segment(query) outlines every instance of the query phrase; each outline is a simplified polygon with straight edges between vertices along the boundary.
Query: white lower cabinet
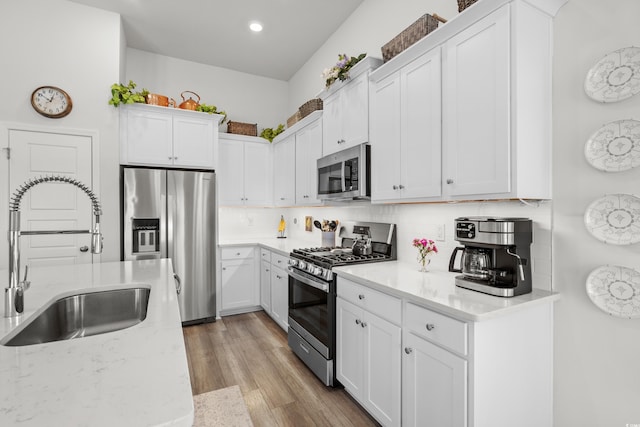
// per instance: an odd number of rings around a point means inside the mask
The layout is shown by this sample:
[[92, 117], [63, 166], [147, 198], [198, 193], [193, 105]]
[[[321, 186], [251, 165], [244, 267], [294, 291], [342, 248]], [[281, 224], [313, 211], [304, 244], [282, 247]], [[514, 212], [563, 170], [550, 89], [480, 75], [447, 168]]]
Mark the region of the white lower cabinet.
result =
[[288, 263], [288, 257], [275, 253], [263, 248], [261, 252], [260, 289], [260, 304], [264, 311], [272, 317], [280, 327], [286, 331], [288, 330], [288, 274], [286, 270]]
[[255, 310], [259, 303], [258, 284], [254, 256], [254, 247], [234, 247], [221, 249], [221, 315], [233, 314]]
[[[336, 342], [337, 378], [345, 388], [377, 421], [386, 426], [399, 426], [401, 410], [401, 355], [400, 300], [345, 280], [338, 279], [338, 295], [336, 307]], [[369, 310], [381, 311], [384, 316], [394, 321], [387, 320], [373, 313]]]
[[288, 329], [288, 273], [284, 270], [276, 266], [272, 265], [271, 276], [271, 316], [281, 328], [287, 331]]
[[416, 426], [463, 427], [467, 425], [466, 397], [467, 393], [467, 364], [466, 360], [431, 343], [409, 332], [403, 332], [402, 391], [402, 426]]

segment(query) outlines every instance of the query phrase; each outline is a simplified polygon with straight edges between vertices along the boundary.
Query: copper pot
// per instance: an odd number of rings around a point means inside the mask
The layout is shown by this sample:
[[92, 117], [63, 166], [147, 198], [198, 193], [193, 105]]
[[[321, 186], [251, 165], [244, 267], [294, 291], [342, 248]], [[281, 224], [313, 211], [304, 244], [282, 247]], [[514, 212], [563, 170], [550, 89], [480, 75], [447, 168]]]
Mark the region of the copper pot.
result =
[[150, 105], [154, 105], [166, 107], [170, 106], [175, 107], [177, 102], [172, 98], [163, 95], [157, 94], [148, 94], [146, 97], [146, 103]]
[[[189, 91], [185, 91], [181, 93], [181, 95], [183, 102], [177, 107], [181, 109], [192, 110], [196, 110], [196, 109], [200, 104], [199, 105], [200, 97], [196, 93]], [[184, 95], [185, 93], [189, 93], [196, 96], [198, 100], [196, 101], [190, 97], [186, 101]]]

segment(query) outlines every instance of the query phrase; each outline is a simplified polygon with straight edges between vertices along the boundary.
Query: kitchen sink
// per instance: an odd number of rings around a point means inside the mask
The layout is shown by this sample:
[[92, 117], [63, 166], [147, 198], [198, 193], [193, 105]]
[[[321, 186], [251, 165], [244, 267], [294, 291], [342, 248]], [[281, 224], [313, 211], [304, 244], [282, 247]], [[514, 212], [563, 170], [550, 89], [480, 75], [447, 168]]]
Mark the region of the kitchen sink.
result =
[[82, 293], [61, 298], [50, 303], [26, 322], [0, 341], [1, 346], [21, 346], [86, 337], [124, 329], [142, 322], [146, 319], [150, 289], [143, 287], [130, 288]]

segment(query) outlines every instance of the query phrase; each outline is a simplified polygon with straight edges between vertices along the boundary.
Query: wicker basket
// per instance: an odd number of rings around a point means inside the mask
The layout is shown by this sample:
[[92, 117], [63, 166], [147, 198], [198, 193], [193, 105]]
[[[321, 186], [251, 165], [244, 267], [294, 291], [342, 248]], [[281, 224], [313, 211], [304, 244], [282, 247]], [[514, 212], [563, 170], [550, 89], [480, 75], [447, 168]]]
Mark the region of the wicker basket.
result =
[[291, 127], [300, 120], [301, 120], [301, 114], [299, 110], [292, 115], [292, 116], [287, 119], [287, 128], [289, 128]]
[[475, 3], [476, 3], [477, 0], [457, 0], [458, 4], [458, 11], [461, 12], [468, 7]]
[[385, 63], [398, 54], [404, 50], [402, 42], [402, 33], [400, 33], [387, 43], [381, 48], [383, 60]]
[[257, 124], [254, 124], [238, 122], [229, 121], [227, 129], [228, 133], [241, 135], [252, 136], [257, 136]]
[[439, 21], [446, 22], [444, 19], [427, 14], [425, 14], [413, 23], [381, 48], [384, 63], [388, 61], [431, 32], [438, 28]]
[[323, 109], [323, 103], [322, 99], [317, 98], [309, 100], [305, 103], [299, 108], [300, 116], [300, 120], [304, 118], [310, 114], [314, 111], [321, 110]]

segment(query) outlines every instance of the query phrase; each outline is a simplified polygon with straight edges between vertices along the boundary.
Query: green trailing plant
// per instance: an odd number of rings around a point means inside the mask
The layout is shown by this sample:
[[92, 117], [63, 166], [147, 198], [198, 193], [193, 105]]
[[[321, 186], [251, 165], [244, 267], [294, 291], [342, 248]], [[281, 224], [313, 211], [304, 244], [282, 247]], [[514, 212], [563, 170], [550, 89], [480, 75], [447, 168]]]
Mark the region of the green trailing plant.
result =
[[196, 111], [205, 112], [205, 113], [214, 114], [219, 114], [224, 116], [222, 123], [226, 122], [227, 118], [227, 115], [225, 111], [218, 111], [216, 106], [214, 105], [210, 105], [203, 103], [201, 103], [196, 107]]
[[275, 137], [283, 132], [284, 132], [285, 129], [283, 124], [279, 124], [276, 129], [270, 128], [264, 128], [260, 134], [260, 138], [261, 137], [268, 140], [268, 141], [272, 142]]
[[149, 92], [146, 88], [141, 91], [133, 92], [137, 84], [130, 80], [127, 85], [116, 83], [111, 86], [111, 94], [112, 96], [108, 103], [116, 108], [121, 104], [144, 103], [146, 102], [145, 96], [149, 94]]

